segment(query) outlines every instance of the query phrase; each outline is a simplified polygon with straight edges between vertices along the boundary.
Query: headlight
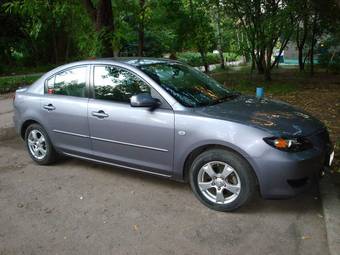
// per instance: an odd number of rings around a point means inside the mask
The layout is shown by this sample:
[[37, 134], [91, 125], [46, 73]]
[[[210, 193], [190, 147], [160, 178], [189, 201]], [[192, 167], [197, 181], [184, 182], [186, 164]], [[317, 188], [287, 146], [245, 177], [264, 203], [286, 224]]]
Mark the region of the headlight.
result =
[[279, 150], [290, 152], [296, 152], [306, 150], [312, 148], [312, 146], [311, 142], [307, 139], [303, 137], [268, 137], [270, 138], [265, 138], [263, 139], [266, 143]]

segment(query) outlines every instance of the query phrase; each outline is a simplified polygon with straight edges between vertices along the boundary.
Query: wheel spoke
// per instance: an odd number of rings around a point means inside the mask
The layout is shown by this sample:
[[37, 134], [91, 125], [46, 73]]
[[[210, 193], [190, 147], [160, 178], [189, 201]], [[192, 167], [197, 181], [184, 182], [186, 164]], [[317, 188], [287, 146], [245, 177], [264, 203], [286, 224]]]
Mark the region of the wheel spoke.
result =
[[240, 186], [239, 184], [235, 185], [227, 183], [225, 187], [225, 189], [226, 189], [231, 192], [231, 193], [236, 194], [238, 195], [240, 191]]
[[223, 203], [225, 198], [224, 199], [223, 191], [222, 189], [218, 190], [217, 188], [216, 193], [216, 202], [219, 203]]
[[39, 157], [39, 153], [38, 148], [34, 147], [32, 149], [35, 156], [38, 157]]
[[221, 174], [222, 177], [225, 178], [227, 177], [234, 171], [233, 168], [228, 165], [225, 165], [223, 170]]
[[38, 140], [39, 144], [43, 144], [41, 143], [45, 142], [45, 140], [44, 136], [41, 136]]
[[41, 147], [39, 147], [38, 149], [38, 153], [39, 151], [41, 155], [45, 155], [46, 154], [46, 150], [45, 150]]
[[210, 189], [208, 188], [212, 188], [212, 182], [211, 181], [209, 182], [201, 182], [198, 184], [201, 190], [204, 191]]
[[37, 130], [32, 130], [31, 133], [34, 140], [35, 141], [39, 140], [38, 139], [37, 134]]
[[216, 173], [213, 169], [211, 164], [209, 163], [204, 166], [204, 170], [212, 179], [215, 175], [216, 177]]

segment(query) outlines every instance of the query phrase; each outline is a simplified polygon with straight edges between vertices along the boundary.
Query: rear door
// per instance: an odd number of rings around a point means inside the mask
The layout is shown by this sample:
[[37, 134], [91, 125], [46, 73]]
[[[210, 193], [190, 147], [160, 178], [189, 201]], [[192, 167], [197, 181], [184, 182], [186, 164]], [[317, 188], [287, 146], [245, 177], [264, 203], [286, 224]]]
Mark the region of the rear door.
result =
[[45, 95], [42, 101], [41, 106], [44, 117], [45, 123], [43, 124], [48, 130], [49, 135], [53, 142], [54, 146], [66, 152], [71, 153], [87, 155], [91, 152], [89, 137], [89, 129], [87, 117], [88, 95], [89, 67], [88, 65], [81, 65], [64, 70], [47, 79], [45, 86]]
[[[156, 91], [152, 88], [143, 80], [135, 74], [128, 70], [122, 68], [109, 65], [98, 65], [93, 67], [93, 88], [94, 98], [89, 99], [88, 114], [93, 154], [98, 158], [113, 162], [114, 163], [154, 172], [166, 175], [170, 175], [172, 170], [173, 158], [174, 134], [174, 113], [170, 106], [166, 104]], [[148, 108], [136, 107], [131, 107], [129, 102], [130, 96], [140, 93], [150, 93], [153, 97], [157, 97], [163, 102], [161, 107], [152, 111]]]

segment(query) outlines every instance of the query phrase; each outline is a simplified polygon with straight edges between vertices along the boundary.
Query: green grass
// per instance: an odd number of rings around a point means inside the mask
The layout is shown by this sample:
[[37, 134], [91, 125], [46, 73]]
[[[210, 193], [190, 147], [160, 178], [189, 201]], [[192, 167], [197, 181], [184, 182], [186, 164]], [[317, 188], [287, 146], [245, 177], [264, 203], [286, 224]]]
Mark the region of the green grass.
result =
[[0, 94], [2, 94], [14, 91], [19, 87], [29, 85], [33, 83], [35, 81], [41, 76], [39, 75], [34, 75], [32, 76], [22, 76], [4, 77], [0, 77]]
[[300, 73], [297, 68], [287, 67], [282, 67], [278, 69], [274, 69], [272, 75], [272, 79], [270, 82], [264, 81], [263, 75], [259, 75], [255, 70], [252, 74], [249, 66], [240, 66], [236, 67], [229, 67], [225, 70], [218, 69], [213, 71], [210, 75], [215, 79], [226, 86], [242, 93], [249, 94], [255, 94], [256, 88], [259, 87], [263, 87], [266, 94], [285, 94], [293, 92], [303, 88], [305, 83], [311, 79], [307, 73]]

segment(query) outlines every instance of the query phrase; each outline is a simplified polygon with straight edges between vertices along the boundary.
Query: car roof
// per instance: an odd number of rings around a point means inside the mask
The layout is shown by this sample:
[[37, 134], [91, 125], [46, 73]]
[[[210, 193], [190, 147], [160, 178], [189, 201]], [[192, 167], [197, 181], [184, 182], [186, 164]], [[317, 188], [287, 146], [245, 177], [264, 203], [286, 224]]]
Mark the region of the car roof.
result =
[[161, 63], [179, 63], [178, 61], [164, 58], [141, 57], [140, 57], [116, 57], [112, 58], [102, 58], [85, 60], [74, 62], [64, 65], [65, 66], [70, 66], [78, 64], [101, 64], [112, 63], [116, 62], [125, 64], [136, 67], [143, 65], [147, 65]]
[[152, 64], [160, 63], [164, 63], [179, 62], [174, 60], [164, 58], [160, 58], [144, 57], [119, 57], [117, 58], [103, 58], [103, 60], [110, 60], [118, 62], [124, 63], [135, 66], [145, 65]]
[[105, 58], [91, 59], [72, 62], [59, 66], [55, 68], [44, 74], [41, 78], [44, 79], [48, 78], [49, 76], [53, 75], [58, 72], [65, 70], [65, 69], [80, 65], [102, 64], [115, 64], [119, 63], [124, 66], [128, 66], [132, 67], [137, 68], [142, 65], [145, 65], [161, 63], [181, 63], [177, 61], [169, 59], [162, 58], [140, 57], [118, 57], [116, 58]]

